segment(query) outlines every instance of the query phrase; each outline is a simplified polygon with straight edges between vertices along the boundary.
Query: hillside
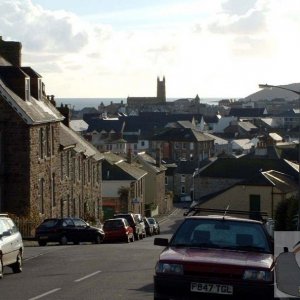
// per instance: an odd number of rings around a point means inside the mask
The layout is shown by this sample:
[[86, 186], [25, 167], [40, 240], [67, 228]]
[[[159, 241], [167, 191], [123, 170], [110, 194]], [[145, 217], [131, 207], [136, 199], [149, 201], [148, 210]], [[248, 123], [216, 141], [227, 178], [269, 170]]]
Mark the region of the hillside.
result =
[[[267, 100], [265, 99], [270, 100], [277, 98], [283, 98], [288, 101], [294, 100], [300, 98], [300, 96], [298, 96], [295, 93], [277, 88], [273, 88], [271, 89], [262, 89], [259, 91], [249, 95], [249, 96], [245, 97], [244, 100], [250, 101]], [[300, 94], [300, 83], [292, 83], [294, 84], [282, 85], [281, 86], [281, 87], [288, 88], [299, 92]]]

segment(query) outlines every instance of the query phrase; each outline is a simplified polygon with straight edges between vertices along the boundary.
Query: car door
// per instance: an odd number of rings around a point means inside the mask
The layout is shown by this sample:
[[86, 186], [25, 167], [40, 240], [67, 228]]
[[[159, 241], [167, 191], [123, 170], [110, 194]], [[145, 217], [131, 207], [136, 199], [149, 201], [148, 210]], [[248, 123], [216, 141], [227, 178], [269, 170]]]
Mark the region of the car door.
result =
[[92, 237], [93, 231], [87, 223], [82, 220], [78, 218], [77, 218], [75, 219], [74, 220], [75, 225], [77, 232], [77, 236], [79, 239], [79, 240], [83, 242], [92, 241], [93, 239]]
[[14, 237], [12, 233], [11, 229], [9, 225], [4, 219], [0, 219], [0, 225], [1, 243], [2, 259], [3, 265], [7, 265], [13, 263], [15, 259], [15, 251], [13, 243]]

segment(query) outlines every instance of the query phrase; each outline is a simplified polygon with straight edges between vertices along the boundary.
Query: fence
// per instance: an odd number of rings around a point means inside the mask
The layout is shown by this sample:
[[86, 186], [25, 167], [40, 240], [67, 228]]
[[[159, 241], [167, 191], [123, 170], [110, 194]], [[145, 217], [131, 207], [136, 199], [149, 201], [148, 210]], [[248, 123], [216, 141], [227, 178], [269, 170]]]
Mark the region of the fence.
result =
[[24, 239], [28, 238], [32, 238], [34, 237], [35, 225], [32, 221], [25, 220], [19, 219], [13, 219], [14, 222], [18, 228]]

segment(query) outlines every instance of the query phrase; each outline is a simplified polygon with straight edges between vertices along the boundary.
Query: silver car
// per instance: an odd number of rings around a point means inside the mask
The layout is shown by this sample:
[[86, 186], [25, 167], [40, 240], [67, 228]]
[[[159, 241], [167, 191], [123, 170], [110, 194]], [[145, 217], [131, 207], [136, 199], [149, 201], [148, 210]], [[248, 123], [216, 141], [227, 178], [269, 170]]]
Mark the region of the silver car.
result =
[[3, 268], [6, 266], [12, 267], [11, 268], [14, 273], [18, 273], [22, 272], [22, 263], [24, 248], [21, 234], [11, 218], [9, 218], [7, 214], [0, 214], [0, 278], [4, 277], [3, 276]]

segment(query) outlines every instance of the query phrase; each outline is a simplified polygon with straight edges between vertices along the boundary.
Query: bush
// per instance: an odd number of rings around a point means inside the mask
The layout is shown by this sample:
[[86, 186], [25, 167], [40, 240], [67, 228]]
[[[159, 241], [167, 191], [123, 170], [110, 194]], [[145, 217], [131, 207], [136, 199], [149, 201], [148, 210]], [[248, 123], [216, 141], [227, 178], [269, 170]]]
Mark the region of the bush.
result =
[[298, 210], [298, 199], [294, 197], [292, 198], [281, 201], [278, 205], [276, 209], [275, 216], [275, 230], [278, 231], [292, 231], [297, 229], [297, 224], [295, 224], [295, 217], [297, 216]]

